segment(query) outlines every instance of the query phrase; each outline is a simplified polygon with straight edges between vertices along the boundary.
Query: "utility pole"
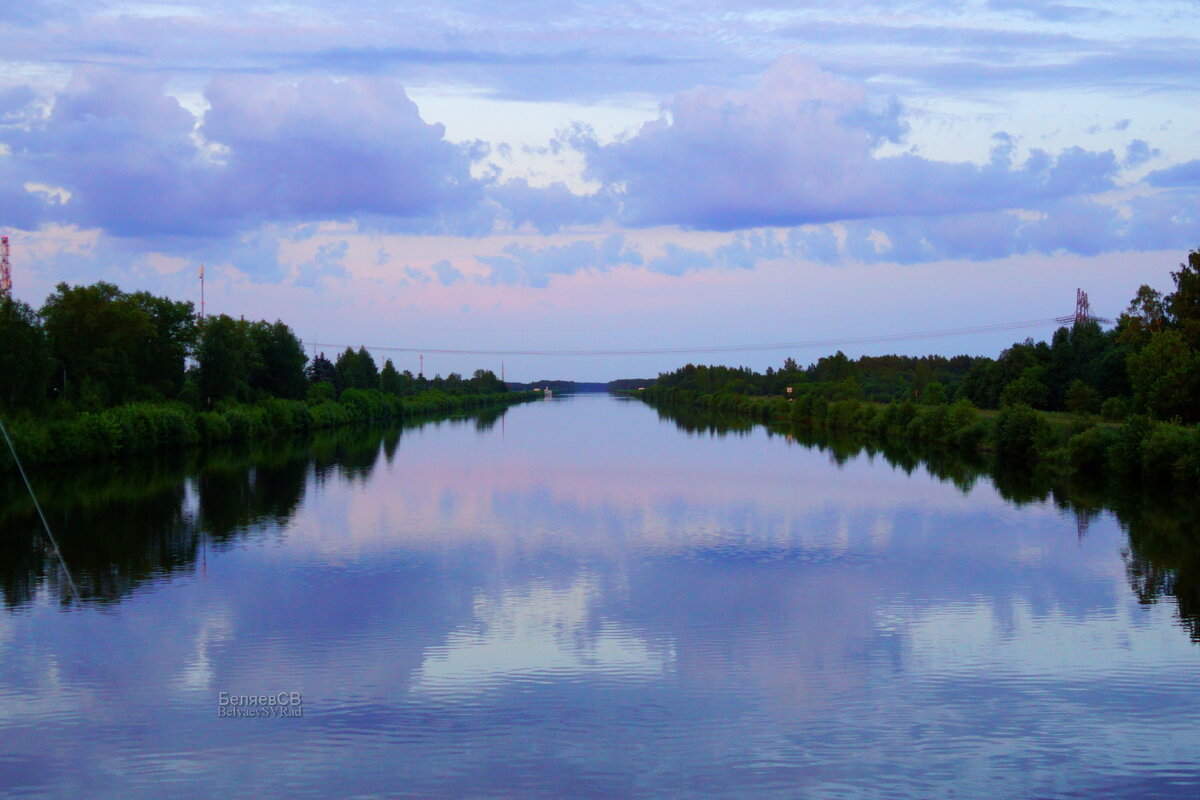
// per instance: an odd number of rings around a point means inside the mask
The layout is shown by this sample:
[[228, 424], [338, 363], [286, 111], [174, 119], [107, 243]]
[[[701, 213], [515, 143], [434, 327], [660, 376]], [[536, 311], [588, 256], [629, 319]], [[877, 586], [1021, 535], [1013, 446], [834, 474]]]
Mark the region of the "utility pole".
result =
[[201, 293], [200, 314], [200, 318], [203, 320], [205, 316], [205, 278], [204, 265], [201, 263], [199, 273]]

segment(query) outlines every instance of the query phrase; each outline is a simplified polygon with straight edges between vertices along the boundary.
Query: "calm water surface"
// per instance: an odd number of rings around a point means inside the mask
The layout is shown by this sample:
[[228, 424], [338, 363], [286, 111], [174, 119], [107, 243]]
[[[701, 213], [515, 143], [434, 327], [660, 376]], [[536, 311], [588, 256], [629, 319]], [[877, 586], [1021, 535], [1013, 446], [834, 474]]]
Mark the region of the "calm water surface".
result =
[[[1081, 529], [1075, 516], [1045, 502], [1014, 506], [983, 480], [968, 490], [861, 456], [838, 467], [828, 455], [758, 429], [743, 435], [688, 434], [640, 403], [584, 395], [512, 408], [500, 419], [450, 421], [409, 430], [348, 434], [313, 448], [275, 449], [246, 462], [229, 455], [185, 468], [147, 468], [83, 479], [49, 473], [37, 475], [85, 602], [71, 604], [26, 507], [16, 500], [1, 520], [5, 609], [0, 611], [0, 794], [18, 797], [286, 796], [290, 797], [555, 798], [1197, 797], [1200, 792], [1200, 656], [1173, 596], [1139, 603], [1128, 536], [1108, 512]], [[221, 694], [301, 693], [302, 717], [228, 718], [217, 714]]]

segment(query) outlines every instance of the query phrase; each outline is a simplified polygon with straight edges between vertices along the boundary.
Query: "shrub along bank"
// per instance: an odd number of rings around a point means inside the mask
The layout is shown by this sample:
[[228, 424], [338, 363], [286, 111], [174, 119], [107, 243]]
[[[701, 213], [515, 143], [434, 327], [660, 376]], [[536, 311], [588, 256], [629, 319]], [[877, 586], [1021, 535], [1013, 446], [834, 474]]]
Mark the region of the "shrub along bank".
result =
[[1190, 492], [1200, 489], [1200, 428], [1134, 415], [1120, 425], [1084, 415], [1039, 412], [1021, 403], [993, 412], [980, 412], [965, 397], [953, 403], [916, 404], [909, 401], [881, 404], [852, 399], [830, 400], [816, 393], [798, 395], [794, 400], [722, 392], [710, 394], [688, 389], [652, 387], [633, 393], [653, 406], [685, 408], [739, 415], [798, 435], [850, 438], [866, 443], [905, 442], [919, 452], [932, 456], [953, 451], [990, 457], [999, 467], [1052, 470], [1068, 477], [1084, 477]]
[[[116, 458], [161, 450], [242, 440], [283, 433], [293, 433], [377, 420], [392, 420], [523, 402], [537, 398], [536, 392], [513, 392], [461, 395], [446, 394], [436, 389], [402, 397], [374, 389], [345, 389], [336, 400], [332, 391], [310, 391], [309, 400], [270, 398], [253, 405], [224, 401], [210, 411], [197, 411], [184, 402], [126, 404], [95, 412], [85, 412], [61, 419], [25, 418], [7, 424], [22, 463], [28, 467]], [[3, 447], [0, 451], [0, 471], [16, 469], [10, 453]]]

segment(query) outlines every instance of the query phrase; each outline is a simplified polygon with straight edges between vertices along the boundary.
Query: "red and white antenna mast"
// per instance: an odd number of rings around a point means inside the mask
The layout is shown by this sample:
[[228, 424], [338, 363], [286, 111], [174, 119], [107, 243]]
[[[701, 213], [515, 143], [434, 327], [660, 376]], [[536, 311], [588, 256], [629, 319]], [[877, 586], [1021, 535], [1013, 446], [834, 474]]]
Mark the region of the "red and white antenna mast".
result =
[[0, 238], [0, 298], [10, 298], [12, 289], [9, 242], [7, 235]]

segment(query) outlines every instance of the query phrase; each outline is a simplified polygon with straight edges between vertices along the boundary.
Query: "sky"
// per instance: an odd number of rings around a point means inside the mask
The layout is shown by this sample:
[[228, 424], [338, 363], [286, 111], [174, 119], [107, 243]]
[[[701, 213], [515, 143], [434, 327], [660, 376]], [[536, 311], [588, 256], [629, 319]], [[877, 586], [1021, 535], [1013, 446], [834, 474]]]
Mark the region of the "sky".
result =
[[432, 374], [492, 369], [511, 380], [647, 378], [690, 362], [768, 367], [792, 356], [804, 365], [832, 352], [996, 355], [1015, 340], [1049, 337], [1047, 319], [1073, 313], [1077, 287], [1088, 291], [1094, 312], [1115, 319], [1142, 283], [1169, 291], [1171, 271], [1200, 243], [1200, 6], [1193, 2], [1039, 2], [1035, 0], [774, 2], [450, 2], [20, 0], [0, 13], [0, 232], [11, 237], [14, 295], [37, 308], [58, 283], [110, 282], [200, 304], [199, 266], [205, 265], [205, 311], [290, 323], [311, 352], [365, 346], [404, 369]]

